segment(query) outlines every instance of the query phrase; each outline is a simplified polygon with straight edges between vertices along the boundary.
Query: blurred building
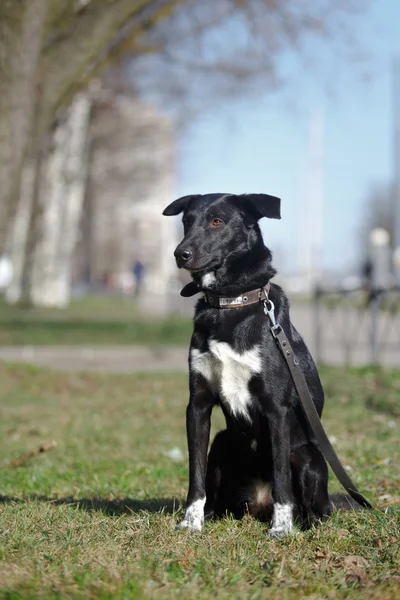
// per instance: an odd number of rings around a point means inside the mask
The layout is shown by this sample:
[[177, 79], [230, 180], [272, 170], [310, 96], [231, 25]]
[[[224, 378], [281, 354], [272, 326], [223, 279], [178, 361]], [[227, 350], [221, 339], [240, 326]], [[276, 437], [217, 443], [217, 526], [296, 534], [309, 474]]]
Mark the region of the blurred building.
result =
[[150, 106], [138, 101], [132, 92], [120, 91], [102, 87], [96, 95], [90, 129], [90, 162], [88, 183], [81, 229], [81, 238], [77, 248], [75, 266], [75, 280], [84, 281], [93, 287], [101, 283], [129, 294], [135, 292], [135, 264], [139, 263], [143, 266], [141, 286], [138, 301], [148, 311], [161, 313], [170, 312], [171, 291], [177, 273], [173, 253], [178, 242], [179, 230], [176, 221], [162, 216], [162, 211], [174, 198], [175, 168], [175, 134], [173, 120]]

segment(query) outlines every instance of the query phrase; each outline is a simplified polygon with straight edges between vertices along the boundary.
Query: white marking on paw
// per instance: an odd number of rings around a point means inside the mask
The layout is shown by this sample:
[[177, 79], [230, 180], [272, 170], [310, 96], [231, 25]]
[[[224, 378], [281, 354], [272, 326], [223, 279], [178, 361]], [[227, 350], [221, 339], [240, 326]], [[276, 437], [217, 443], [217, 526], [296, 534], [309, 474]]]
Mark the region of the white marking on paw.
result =
[[254, 439], [252, 440], [250, 445], [252, 450], [254, 451], [258, 450], [257, 449], [258, 444], [256, 439]]
[[214, 283], [216, 282], [216, 277], [214, 272], [208, 272], [210, 273], [206, 273], [202, 278], [202, 286], [205, 288], [209, 287]]
[[251, 403], [252, 399], [248, 386], [250, 380], [254, 374], [262, 372], [262, 364], [259, 346], [255, 346], [250, 350], [240, 353], [236, 352], [228, 343], [210, 340], [209, 345], [210, 351], [203, 353], [196, 349], [191, 349], [191, 368], [202, 375], [208, 382], [218, 390], [222, 401], [228, 404], [233, 415], [241, 415], [249, 420], [248, 408]]
[[272, 526], [269, 531], [269, 535], [276, 537], [280, 537], [289, 534], [293, 533], [293, 508], [291, 504], [285, 504], [275, 503], [274, 508], [272, 522]]
[[199, 499], [186, 508], [184, 519], [177, 525], [177, 529], [188, 529], [192, 531], [201, 531], [204, 523], [204, 509], [206, 498], [204, 497], [203, 499]]

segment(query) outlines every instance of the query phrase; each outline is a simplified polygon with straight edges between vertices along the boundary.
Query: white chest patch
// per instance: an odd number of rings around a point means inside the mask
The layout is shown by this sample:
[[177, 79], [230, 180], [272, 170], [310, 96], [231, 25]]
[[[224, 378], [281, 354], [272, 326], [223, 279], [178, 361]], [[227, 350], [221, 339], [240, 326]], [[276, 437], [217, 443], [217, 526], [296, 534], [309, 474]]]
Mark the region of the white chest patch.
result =
[[262, 364], [259, 346], [255, 346], [250, 350], [238, 354], [228, 343], [211, 340], [209, 344], [210, 351], [203, 353], [195, 349], [191, 349], [191, 368], [202, 375], [210, 384], [218, 389], [222, 401], [229, 405], [231, 412], [236, 416], [240, 415], [250, 420], [248, 409], [252, 399], [248, 388], [248, 384], [253, 375], [261, 372]]

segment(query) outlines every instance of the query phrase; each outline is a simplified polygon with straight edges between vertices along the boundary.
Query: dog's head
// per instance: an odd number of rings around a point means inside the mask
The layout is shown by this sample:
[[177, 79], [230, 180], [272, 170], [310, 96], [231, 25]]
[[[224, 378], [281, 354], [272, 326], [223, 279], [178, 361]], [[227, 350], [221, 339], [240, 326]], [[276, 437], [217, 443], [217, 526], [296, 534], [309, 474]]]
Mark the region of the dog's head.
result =
[[240, 256], [245, 252], [250, 251], [253, 246], [260, 242], [261, 236], [257, 221], [263, 217], [280, 219], [280, 198], [264, 194], [246, 194], [240, 195], [226, 194], [187, 195], [176, 200], [166, 207], [162, 214], [169, 216], [183, 214], [184, 237], [174, 252], [178, 268], [185, 268], [193, 274], [202, 274], [218, 270], [230, 256]]

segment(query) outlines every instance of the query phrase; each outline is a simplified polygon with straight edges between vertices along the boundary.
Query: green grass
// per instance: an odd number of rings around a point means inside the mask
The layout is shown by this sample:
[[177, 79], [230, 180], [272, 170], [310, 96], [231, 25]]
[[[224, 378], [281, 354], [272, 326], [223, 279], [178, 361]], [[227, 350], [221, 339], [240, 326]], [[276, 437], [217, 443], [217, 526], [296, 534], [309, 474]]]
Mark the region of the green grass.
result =
[[139, 313], [133, 299], [93, 297], [73, 301], [66, 310], [48, 309], [38, 309], [9, 306], [0, 300], [0, 345], [82, 345], [146, 344], [151, 346], [166, 345], [188, 345], [192, 330], [192, 323], [190, 318], [185, 319], [181, 318], [157, 319]]
[[[29, 367], [0, 365], [0, 467], [0, 520], [0, 598], [11, 600], [24, 599], [93, 598], [105, 600], [134, 598], [189, 599], [193, 598], [310, 599], [330, 598], [396, 600], [400, 593], [400, 526], [398, 504], [400, 494], [399, 463], [399, 422], [393, 414], [391, 394], [400, 394], [400, 371], [322, 369], [322, 375], [329, 398], [323, 420], [345, 465], [349, 466], [360, 489], [383, 508], [369, 512], [339, 512], [317, 529], [278, 541], [267, 538], [266, 526], [250, 518], [237, 522], [231, 519], [207, 523], [203, 534], [175, 533], [174, 526], [181, 513], [187, 485], [187, 467], [185, 434], [186, 376], [171, 374], [120, 376], [62, 374]], [[7, 468], [10, 462], [54, 438], [57, 448], [31, 459], [18, 468]], [[175, 463], [165, 453], [177, 446], [185, 453], [185, 461]], [[223, 425], [218, 410], [213, 419], [214, 431]], [[339, 489], [332, 480], [332, 490]]]

